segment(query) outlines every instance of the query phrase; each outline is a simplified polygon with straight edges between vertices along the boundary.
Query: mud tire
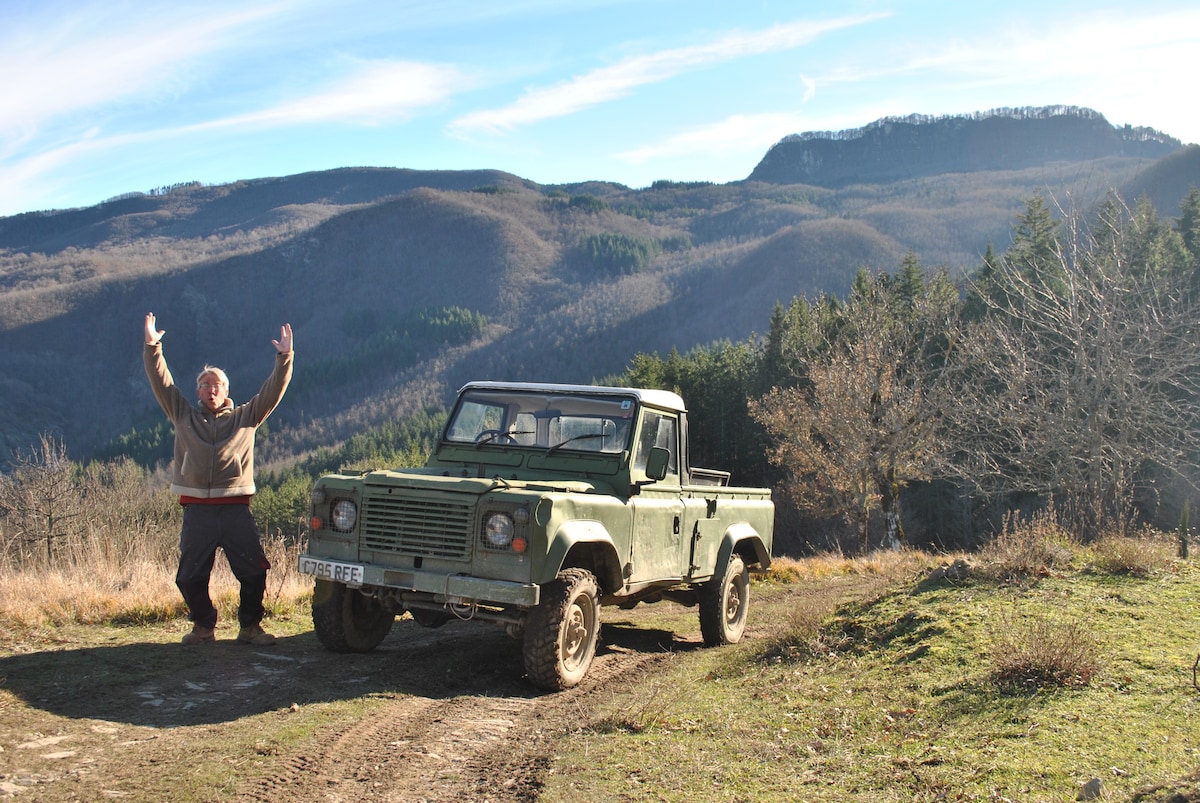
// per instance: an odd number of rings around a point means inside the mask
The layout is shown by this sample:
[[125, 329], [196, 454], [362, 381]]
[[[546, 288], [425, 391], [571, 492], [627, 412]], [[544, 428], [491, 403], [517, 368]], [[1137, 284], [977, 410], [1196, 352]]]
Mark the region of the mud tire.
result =
[[599, 638], [600, 622], [599, 585], [591, 571], [576, 568], [562, 570], [554, 581], [543, 586], [540, 604], [530, 612], [525, 628], [524, 641], [524, 663], [530, 681], [540, 689], [558, 691], [577, 685], [587, 673], [594, 658]]
[[315, 633], [322, 645], [332, 652], [345, 653], [368, 652], [375, 648], [390, 632], [395, 620], [395, 614], [379, 605], [377, 601], [341, 583], [317, 579], [313, 595], [312, 614]]
[[701, 586], [699, 597], [699, 617], [704, 644], [709, 647], [738, 643], [741, 639], [746, 625], [749, 606], [749, 574], [741, 557], [733, 553], [727, 563], [724, 574], [719, 577], [715, 576]]

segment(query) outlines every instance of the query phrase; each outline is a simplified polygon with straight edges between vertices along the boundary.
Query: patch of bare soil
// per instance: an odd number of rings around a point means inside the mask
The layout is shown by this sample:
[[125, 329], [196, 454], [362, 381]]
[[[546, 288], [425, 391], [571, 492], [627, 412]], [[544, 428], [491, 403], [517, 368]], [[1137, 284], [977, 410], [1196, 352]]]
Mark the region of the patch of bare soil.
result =
[[232, 641], [233, 631], [220, 630], [217, 644], [183, 648], [172, 633], [160, 634], [166, 644], [132, 640], [143, 633], [96, 628], [80, 638], [88, 642], [37, 649], [7, 646], [0, 654], [0, 797], [21, 801], [114, 800], [381, 801], [489, 801], [501, 803], [536, 800], [551, 759], [555, 736], [587, 720], [591, 707], [669, 654], [700, 647], [699, 631], [676, 634], [655, 628], [642, 611], [606, 611], [600, 651], [588, 677], [576, 688], [555, 695], [536, 691], [523, 676], [521, 645], [494, 626], [456, 621], [433, 631], [401, 619], [379, 649], [363, 655], [337, 655], [322, 649], [311, 631], [282, 638], [271, 648], [246, 647]]

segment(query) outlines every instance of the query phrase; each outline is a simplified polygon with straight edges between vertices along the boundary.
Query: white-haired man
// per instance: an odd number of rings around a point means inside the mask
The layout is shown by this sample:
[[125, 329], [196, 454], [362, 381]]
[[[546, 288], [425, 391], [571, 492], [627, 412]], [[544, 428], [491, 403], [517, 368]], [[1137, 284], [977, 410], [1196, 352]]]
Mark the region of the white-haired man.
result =
[[267, 572], [270, 566], [248, 505], [255, 492], [253, 454], [256, 429], [280, 403], [293, 372], [293, 342], [290, 324], [281, 326], [279, 339], [272, 342], [277, 352], [273, 371], [256, 395], [247, 402], [236, 406], [229, 397], [229, 381], [223, 370], [206, 365], [197, 378], [198, 406], [193, 404], [175, 384], [161, 350], [164, 331], [158, 330], [154, 313], [146, 314], [144, 364], [155, 397], [173, 425], [175, 434], [171, 489], [185, 508], [176, 583], [188, 607], [193, 630], [182, 638], [185, 645], [215, 642], [217, 614], [209, 593], [209, 582], [217, 548], [222, 549], [240, 586], [238, 642], [262, 646], [273, 644], [276, 639], [261, 627]]

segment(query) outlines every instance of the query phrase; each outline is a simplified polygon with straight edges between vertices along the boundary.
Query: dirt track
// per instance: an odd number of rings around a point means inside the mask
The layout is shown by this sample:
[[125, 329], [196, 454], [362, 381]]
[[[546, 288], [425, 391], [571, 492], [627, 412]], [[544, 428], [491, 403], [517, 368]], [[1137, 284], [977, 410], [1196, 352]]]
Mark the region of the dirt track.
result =
[[521, 646], [491, 625], [454, 622], [432, 631], [402, 619], [378, 650], [364, 655], [334, 655], [321, 648], [311, 631], [285, 638], [272, 648], [243, 647], [229, 640], [234, 633], [219, 631], [220, 642], [199, 648], [129, 641], [131, 634], [96, 629], [97, 643], [16, 653], [0, 658], [0, 797], [21, 801], [130, 800], [373, 801], [531, 801], [537, 799], [558, 736], [588, 720], [588, 712], [610, 692], [668, 654], [699, 647], [699, 633], [659, 631], [642, 610], [606, 611], [600, 651], [590, 674], [579, 687], [556, 695], [537, 692], [522, 676]]

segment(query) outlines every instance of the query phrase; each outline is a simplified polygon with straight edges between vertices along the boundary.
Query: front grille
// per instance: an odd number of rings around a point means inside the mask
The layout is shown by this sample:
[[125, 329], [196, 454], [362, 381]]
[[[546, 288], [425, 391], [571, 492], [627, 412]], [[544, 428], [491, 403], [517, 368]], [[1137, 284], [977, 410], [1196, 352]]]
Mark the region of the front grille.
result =
[[425, 499], [410, 499], [387, 496], [367, 496], [363, 501], [360, 526], [363, 549], [418, 556], [459, 558], [466, 556], [470, 540], [473, 506], [456, 502]]

